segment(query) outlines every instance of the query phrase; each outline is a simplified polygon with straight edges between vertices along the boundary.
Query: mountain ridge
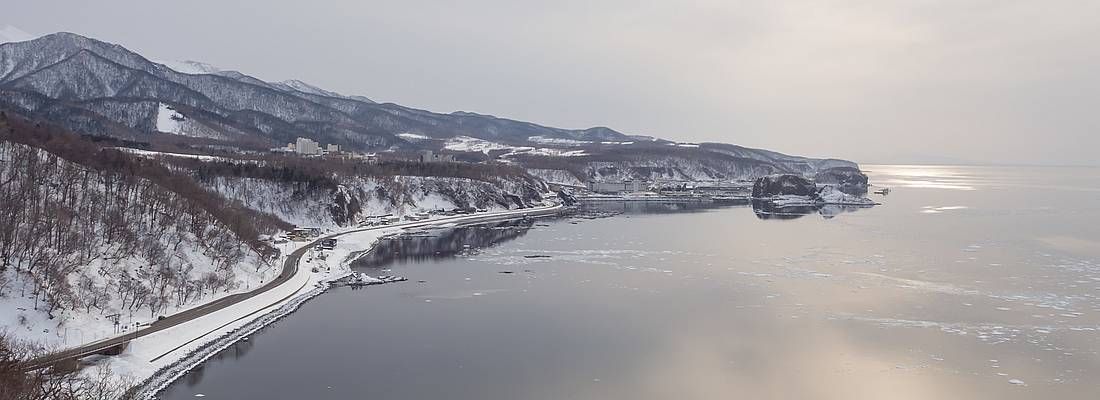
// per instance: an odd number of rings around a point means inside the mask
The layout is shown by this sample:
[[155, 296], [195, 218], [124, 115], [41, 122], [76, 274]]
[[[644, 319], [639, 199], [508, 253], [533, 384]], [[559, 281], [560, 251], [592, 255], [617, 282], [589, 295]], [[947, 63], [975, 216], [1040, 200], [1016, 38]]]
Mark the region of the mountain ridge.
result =
[[[211, 73], [192, 74], [178, 71], [118, 45], [68, 32], [59, 32], [27, 41], [0, 44], [0, 107], [29, 115], [46, 116], [72, 130], [88, 134], [139, 138], [163, 133], [156, 131], [155, 113], [147, 112], [152, 101], [180, 110], [190, 120], [186, 130], [172, 133], [192, 137], [221, 137], [231, 145], [247, 140], [255, 150], [258, 142], [272, 148], [303, 137], [357, 151], [446, 150], [439, 141], [467, 136], [508, 146], [564, 146], [589, 145], [588, 154], [600, 152], [602, 143], [659, 148], [672, 154], [699, 144], [683, 144], [643, 135], [629, 135], [604, 126], [575, 129], [558, 128], [461, 110], [445, 114], [389, 103], [379, 103], [362, 96], [347, 96], [297, 80], [267, 82], [238, 71], [229, 71], [196, 62]], [[775, 171], [809, 173], [830, 162], [727, 144], [703, 144], [702, 149], [731, 157], [729, 163], [745, 158], [772, 163]], [[401, 137], [427, 137], [434, 140], [407, 140]]]

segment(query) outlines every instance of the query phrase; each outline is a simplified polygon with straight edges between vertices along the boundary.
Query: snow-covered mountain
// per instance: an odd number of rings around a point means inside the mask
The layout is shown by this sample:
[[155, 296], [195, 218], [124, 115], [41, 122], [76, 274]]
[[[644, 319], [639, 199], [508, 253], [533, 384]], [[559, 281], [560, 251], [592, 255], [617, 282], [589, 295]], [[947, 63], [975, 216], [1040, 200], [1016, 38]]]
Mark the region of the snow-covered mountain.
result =
[[[226, 125], [232, 134], [264, 139], [281, 144], [301, 135], [355, 149], [381, 147], [408, 143], [392, 135], [399, 132], [415, 133], [433, 137], [449, 137], [459, 134], [488, 138], [524, 138], [535, 135], [555, 137], [617, 136], [611, 130], [577, 131], [552, 128], [476, 114], [440, 114], [389, 104], [376, 104], [363, 97], [348, 97], [297, 81], [269, 83], [239, 72], [222, 70], [198, 63], [172, 64], [188, 73], [177, 71], [166, 65], [153, 62], [120, 46], [69, 33], [56, 33], [29, 41], [0, 45], [0, 90], [6, 107], [28, 113], [46, 116], [75, 130], [92, 133], [110, 125], [132, 138], [151, 133], [156, 116], [140, 103], [154, 101], [171, 105], [206, 126]], [[104, 115], [104, 107], [112, 108], [113, 115]]]
[[[296, 80], [267, 82], [238, 71], [231, 71], [195, 61], [155, 63], [121, 46], [69, 33], [56, 33], [28, 41], [0, 44], [0, 109], [50, 121], [85, 134], [114, 136], [141, 141], [160, 133], [206, 138], [253, 149], [278, 146], [302, 136], [352, 150], [424, 149], [479, 153], [479, 159], [504, 157], [507, 162], [523, 163], [534, 157], [566, 157], [579, 178], [601, 178], [602, 172], [579, 173], [577, 163], [622, 162], [623, 154], [645, 154], [668, 158], [646, 160], [673, 169], [663, 175], [739, 177], [762, 171], [810, 174], [831, 166], [856, 166], [846, 161], [813, 159], [725, 144], [682, 144], [647, 136], [628, 136], [609, 128], [561, 129], [471, 112], [436, 113], [389, 103], [378, 104], [363, 96], [347, 96]], [[719, 155], [723, 166], [701, 164]], [[652, 166], [619, 164], [619, 171]], [[171, 121], [165, 120], [165, 109], [171, 109]], [[469, 143], [479, 143], [478, 148], [465, 149]], [[588, 165], [593, 168], [606, 170], [606, 166]], [[535, 164], [529, 168], [546, 169]]]

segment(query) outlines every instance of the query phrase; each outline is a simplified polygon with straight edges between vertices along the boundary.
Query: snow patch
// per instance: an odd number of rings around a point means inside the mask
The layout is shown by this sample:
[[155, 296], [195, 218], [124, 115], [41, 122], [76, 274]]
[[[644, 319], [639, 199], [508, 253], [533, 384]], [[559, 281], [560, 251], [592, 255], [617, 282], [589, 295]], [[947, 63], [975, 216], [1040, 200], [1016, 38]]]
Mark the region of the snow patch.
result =
[[431, 137], [424, 135], [406, 132], [404, 133], [400, 133], [395, 135], [405, 140], [412, 142], [416, 142], [421, 141], [433, 139]]
[[779, 195], [769, 198], [768, 200], [773, 206], [778, 207], [812, 206], [819, 204], [817, 199], [808, 196], [792, 195]]
[[865, 197], [847, 194], [832, 185], [823, 187], [817, 192], [821, 202], [825, 204], [838, 205], [875, 205], [875, 202]]
[[323, 96], [334, 97], [344, 97], [336, 92], [325, 90], [299, 80], [292, 79], [280, 82], [278, 83], [292, 89], [304, 93]]
[[548, 156], [561, 156], [566, 157], [583, 156], [589, 154], [584, 150], [570, 150], [551, 148], [536, 148], [525, 151], [517, 151], [508, 155], [519, 154], [528, 154]]
[[222, 69], [210, 64], [197, 61], [187, 60], [183, 60], [179, 61], [161, 62], [166, 66], [176, 71], [181, 73], [194, 75], [207, 74], [216, 74], [223, 71]]
[[138, 149], [122, 147], [115, 147], [114, 149], [139, 156], [149, 158], [154, 158], [164, 156], [172, 157], [189, 158], [205, 161], [230, 161], [231, 159], [223, 157], [204, 155], [178, 153], [162, 152]]
[[183, 134], [183, 122], [186, 121], [186, 117], [182, 114], [178, 112], [172, 107], [163, 103], [159, 103], [156, 124], [156, 129], [161, 132], [176, 134]]
[[471, 152], [481, 152], [487, 154], [496, 150], [514, 150], [512, 151], [523, 150], [527, 151], [535, 149], [532, 147], [521, 147], [511, 146], [476, 138], [467, 136], [457, 136], [447, 140], [444, 145], [445, 149], [456, 151]]
[[582, 156], [588, 154], [583, 150], [579, 150], [552, 148], [539, 148], [527, 146], [512, 146], [477, 138], [466, 136], [457, 136], [446, 141], [444, 145], [445, 149], [456, 151], [471, 152], [480, 152], [487, 155], [492, 151], [507, 150], [508, 152], [501, 157], [508, 157], [523, 154], [549, 156]]
[[573, 174], [566, 170], [550, 169], [527, 169], [527, 173], [549, 183], [577, 186], [585, 186], [585, 183], [576, 178]]
[[532, 136], [527, 139], [532, 143], [545, 144], [561, 145], [572, 146], [577, 146], [581, 145], [590, 144], [594, 142], [581, 140], [569, 139], [555, 138], [543, 136]]

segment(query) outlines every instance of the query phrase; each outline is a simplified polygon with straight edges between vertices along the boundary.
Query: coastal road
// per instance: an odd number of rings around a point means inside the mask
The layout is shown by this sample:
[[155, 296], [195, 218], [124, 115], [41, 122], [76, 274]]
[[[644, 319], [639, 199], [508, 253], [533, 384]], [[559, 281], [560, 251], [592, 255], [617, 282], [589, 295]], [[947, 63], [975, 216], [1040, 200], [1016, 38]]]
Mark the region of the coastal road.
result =
[[89, 343], [70, 349], [48, 354], [28, 361], [21, 366], [23, 370], [30, 371], [55, 365], [63, 361], [79, 359], [90, 355], [103, 353], [113, 348], [124, 346], [132, 340], [180, 325], [239, 303], [280, 286], [300, 272], [298, 267], [301, 256], [311, 249], [322, 240], [359, 232], [382, 229], [401, 228], [414, 228], [450, 224], [472, 224], [528, 216], [532, 217], [550, 215], [560, 212], [563, 206], [554, 206], [504, 211], [477, 215], [465, 215], [397, 224], [354, 229], [322, 236], [295, 250], [284, 260], [282, 271], [275, 279], [251, 291], [231, 295], [163, 318], [147, 326], [129, 333]]

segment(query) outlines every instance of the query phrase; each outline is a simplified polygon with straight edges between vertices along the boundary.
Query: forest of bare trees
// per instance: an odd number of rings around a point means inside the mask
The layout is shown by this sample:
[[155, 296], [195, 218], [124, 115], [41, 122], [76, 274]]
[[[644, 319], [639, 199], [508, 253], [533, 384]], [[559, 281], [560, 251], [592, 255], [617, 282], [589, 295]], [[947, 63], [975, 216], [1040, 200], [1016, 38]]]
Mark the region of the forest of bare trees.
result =
[[[103, 148], [66, 132], [0, 114], [0, 277], [0, 296], [32, 296], [36, 308], [52, 314], [59, 309], [77, 309], [83, 312], [104, 311], [109, 304], [118, 312], [142, 310], [152, 317], [169, 306], [186, 304], [213, 293], [233, 289], [236, 267], [250, 259], [257, 269], [277, 256], [275, 250], [258, 239], [258, 235], [289, 226], [278, 219], [235, 206], [198, 185], [189, 176], [171, 171], [157, 163]], [[198, 252], [213, 265], [191, 265], [185, 252]]]
[[494, 181], [499, 178], [532, 179], [523, 168], [500, 163], [428, 163], [400, 160], [388, 160], [372, 163], [350, 158], [311, 158], [277, 155], [265, 155], [238, 159], [212, 160], [202, 160], [191, 158], [167, 157], [163, 160], [175, 168], [191, 172], [194, 178], [204, 183], [215, 177], [254, 178], [283, 183], [296, 183], [310, 189], [334, 189], [339, 181], [338, 176], [377, 177], [410, 176], [464, 178], [482, 181]]

